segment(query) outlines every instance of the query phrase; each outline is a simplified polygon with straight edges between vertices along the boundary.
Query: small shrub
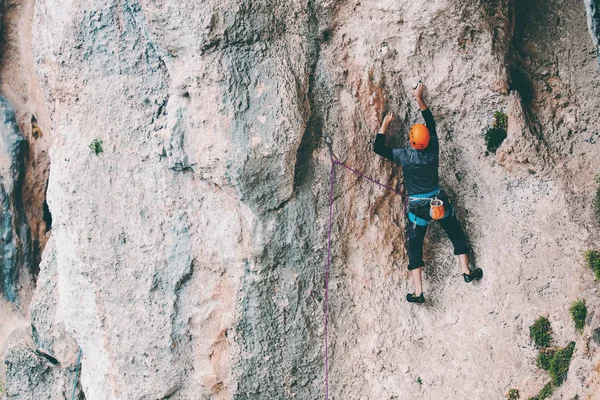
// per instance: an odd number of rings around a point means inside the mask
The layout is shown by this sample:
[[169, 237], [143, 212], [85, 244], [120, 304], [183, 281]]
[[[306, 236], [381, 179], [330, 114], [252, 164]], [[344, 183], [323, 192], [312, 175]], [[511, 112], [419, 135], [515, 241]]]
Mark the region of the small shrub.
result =
[[510, 389], [506, 396], [507, 400], [518, 400], [520, 397], [519, 391], [516, 389]]
[[553, 386], [552, 382], [548, 382], [542, 389], [537, 396], [538, 400], [543, 400], [549, 398], [553, 393], [555, 389], [554, 384]]
[[548, 370], [550, 369], [552, 361], [554, 358], [556, 354], [556, 349], [544, 349], [539, 352], [537, 359], [537, 365], [541, 368], [547, 371]]
[[494, 121], [493, 126], [486, 131], [484, 135], [487, 151], [495, 153], [507, 136], [508, 122], [508, 118], [506, 114], [500, 111], [496, 111], [494, 114]]
[[538, 365], [543, 369], [549, 372], [551, 379], [551, 384], [555, 386], [560, 386], [566, 377], [575, 348], [575, 342], [570, 342], [565, 348], [549, 349], [540, 352], [537, 359]]
[[90, 143], [89, 148], [93, 154], [98, 155], [103, 152], [102, 144], [103, 144], [102, 140], [101, 140], [97, 138]]
[[585, 320], [587, 316], [587, 308], [583, 300], [579, 300], [572, 305], [570, 309], [571, 314], [576, 328], [578, 332], [582, 332], [585, 325]]
[[422, 385], [422, 381], [421, 377], [418, 377], [417, 379], [417, 383], [420, 385]]
[[539, 317], [531, 327], [530, 325], [530, 336], [536, 345], [543, 348], [547, 347], [551, 344], [552, 340], [552, 333], [551, 326], [549, 320], [545, 317]]
[[493, 126], [494, 128], [498, 128], [506, 130], [508, 129], [508, 116], [504, 113], [500, 111], [496, 111], [494, 114], [494, 122]]
[[597, 279], [600, 279], [600, 251], [590, 250], [589, 250], [585, 252], [585, 260], [588, 266], [593, 270], [595, 274]]

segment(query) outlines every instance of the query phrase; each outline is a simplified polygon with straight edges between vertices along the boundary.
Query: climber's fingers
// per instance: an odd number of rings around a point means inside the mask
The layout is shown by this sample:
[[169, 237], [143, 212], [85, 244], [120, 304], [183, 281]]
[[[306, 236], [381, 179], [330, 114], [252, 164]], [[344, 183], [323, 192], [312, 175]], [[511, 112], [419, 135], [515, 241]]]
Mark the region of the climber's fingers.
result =
[[389, 112], [385, 115], [384, 120], [385, 123], [389, 123], [394, 119], [394, 115], [393, 112]]
[[425, 87], [421, 80], [420, 80], [415, 87], [413, 89], [413, 94], [418, 98], [422, 96]]

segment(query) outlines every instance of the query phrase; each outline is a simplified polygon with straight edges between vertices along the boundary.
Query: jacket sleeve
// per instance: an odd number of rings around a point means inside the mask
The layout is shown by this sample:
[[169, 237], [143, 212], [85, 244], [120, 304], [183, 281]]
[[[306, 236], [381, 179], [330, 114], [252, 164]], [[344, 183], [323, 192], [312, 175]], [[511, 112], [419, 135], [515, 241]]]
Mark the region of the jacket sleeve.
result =
[[392, 148], [387, 147], [385, 144], [385, 135], [383, 134], [377, 134], [374, 144], [374, 145], [373, 149], [375, 153], [381, 156], [391, 160], [394, 160], [393, 155]]
[[425, 109], [427, 110], [422, 111], [422, 115], [425, 121], [425, 123], [429, 131], [430, 135], [430, 136], [438, 138], [437, 137], [436, 126], [434, 118], [429, 108]]

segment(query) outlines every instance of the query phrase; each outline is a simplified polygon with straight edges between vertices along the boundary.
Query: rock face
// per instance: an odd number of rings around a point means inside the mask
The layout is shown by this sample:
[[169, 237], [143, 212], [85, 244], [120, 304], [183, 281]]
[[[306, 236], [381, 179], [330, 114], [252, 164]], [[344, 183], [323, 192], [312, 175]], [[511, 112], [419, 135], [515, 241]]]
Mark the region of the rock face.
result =
[[0, 158], [2, 165], [0, 172], [0, 274], [0, 286], [2, 294], [10, 301], [16, 301], [18, 293], [19, 275], [19, 267], [29, 268], [33, 262], [29, 226], [25, 217], [21, 189], [24, 177], [24, 161], [27, 144], [18, 127], [14, 110], [5, 98], [0, 97]]
[[40, 87], [34, 71], [34, 64], [31, 49], [31, 32], [35, 0], [5, 0], [0, 3], [0, 34], [2, 38], [0, 45], [0, 94], [11, 104], [19, 131], [24, 139], [20, 160], [21, 168], [19, 185], [14, 188], [22, 202], [21, 216], [14, 215], [13, 219], [18, 218], [28, 225], [28, 233], [21, 232], [20, 241], [28, 246], [19, 265], [14, 267], [19, 270], [19, 282], [24, 289], [20, 292], [21, 302], [26, 307], [31, 297], [30, 290], [30, 281], [35, 279], [47, 237], [46, 233], [51, 227], [51, 218], [45, 202], [49, 168], [49, 157], [47, 152], [51, 142], [49, 132], [50, 122]]
[[[437, 225], [431, 226], [425, 246], [425, 291], [428, 302], [424, 307], [408, 306], [403, 297], [412, 287], [407, 279], [402, 199], [338, 166], [335, 172], [329, 310], [329, 394], [340, 399], [426, 398], [437, 399], [499, 399], [511, 388], [518, 388], [524, 398], [535, 395], [549, 379], [535, 364], [536, 352], [527, 329], [540, 314], [550, 316], [558, 346], [578, 340], [567, 382], [557, 390], [557, 396], [591, 398], [600, 395], [600, 350], [586, 344], [599, 322], [597, 284], [583, 262], [583, 251], [597, 246], [599, 236], [592, 205], [595, 175], [599, 172], [600, 75], [581, 0], [536, 2], [499, 0], [471, 1], [232, 1], [79, 0], [67, 2], [41, 0], [36, 5], [32, 42], [37, 72], [52, 121], [51, 168], [47, 198], [52, 218], [52, 240], [46, 248], [32, 310], [34, 348], [45, 355], [36, 363], [20, 341], [9, 352], [8, 378], [23, 365], [45, 369], [41, 376], [49, 392], [58, 394], [79, 347], [82, 352], [81, 386], [87, 399], [311, 399], [324, 397], [323, 315], [331, 156], [401, 190], [400, 169], [371, 152], [374, 133], [384, 112], [391, 109], [397, 116], [388, 143], [403, 146], [409, 126], [422, 120], [410, 93], [412, 85], [422, 78], [440, 132], [442, 182], [454, 200], [472, 248], [474, 264], [485, 269], [484, 281], [472, 286], [463, 283], [447, 240]], [[508, 114], [508, 137], [495, 154], [487, 154], [482, 135], [497, 110]], [[569, 318], [569, 305], [584, 297], [591, 315], [582, 336], [578, 336]], [[7, 379], [7, 393], [27, 399], [28, 388]], [[59, 368], [45, 368], [47, 355], [59, 362]]]
[[34, 399], [38, 400], [76, 399], [81, 400], [85, 398], [76, 382], [77, 376], [77, 369], [64, 370], [57, 364], [56, 360], [36, 352], [30, 341], [29, 335], [23, 331], [13, 337], [4, 361], [9, 372], [6, 377], [6, 389], [5, 398], [9, 400]]
[[79, 349], [71, 337], [65, 332], [59, 308], [58, 275], [54, 242], [51, 238], [46, 247], [41, 265], [35, 295], [31, 304], [31, 328], [17, 330], [12, 334], [4, 357], [6, 366], [6, 398], [11, 400], [32, 399], [73, 399], [73, 390], [77, 399], [85, 399], [77, 378]]
[[598, 51], [598, 54], [600, 54], [600, 42], [599, 44], [600, 36], [600, 0], [585, 0], [587, 14], [588, 16], [588, 23], [592, 36], [593, 41]]

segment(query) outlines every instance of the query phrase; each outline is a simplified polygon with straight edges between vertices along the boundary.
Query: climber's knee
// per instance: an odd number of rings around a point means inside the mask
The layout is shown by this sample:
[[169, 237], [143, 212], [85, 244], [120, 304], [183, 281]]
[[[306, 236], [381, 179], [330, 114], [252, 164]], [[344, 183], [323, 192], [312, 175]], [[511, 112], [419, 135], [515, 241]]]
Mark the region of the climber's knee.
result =
[[421, 226], [409, 223], [407, 227], [408, 247], [408, 254], [409, 262], [408, 269], [413, 270], [421, 267], [425, 264], [422, 259], [423, 249], [423, 243], [427, 228], [427, 226]]

